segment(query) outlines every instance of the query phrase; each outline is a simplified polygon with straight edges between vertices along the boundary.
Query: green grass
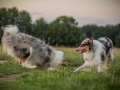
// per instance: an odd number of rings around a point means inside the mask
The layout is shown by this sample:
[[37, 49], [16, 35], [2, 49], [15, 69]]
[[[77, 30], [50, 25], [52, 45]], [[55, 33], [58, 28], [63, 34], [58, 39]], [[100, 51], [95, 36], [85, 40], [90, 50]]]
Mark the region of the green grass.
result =
[[[2, 54], [2, 52], [0, 49], [0, 57], [5, 60], [6, 60], [10, 61], [4, 64], [0, 65], [0, 76], [2, 76], [17, 73], [22, 75], [18, 77], [14, 80], [16, 81], [7, 82], [9, 81], [0, 81], [0, 89], [3, 90], [119, 90], [120, 88], [120, 57], [119, 52], [120, 54], [120, 49], [114, 49], [114, 53], [115, 57], [114, 61], [111, 66], [111, 67], [107, 72], [99, 73], [93, 70], [89, 72], [79, 72], [73, 73], [74, 68], [72, 67], [77, 67], [83, 64], [84, 63], [83, 58], [83, 56], [76, 52], [74, 48], [60, 47], [55, 48], [58, 50], [62, 50], [65, 54], [66, 60], [69, 62], [70, 66], [66, 67], [60, 67], [59, 71], [53, 71], [34, 69], [28, 69], [24, 68], [21, 66], [10, 57]], [[1, 46], [0, 48], [1, 50]]]

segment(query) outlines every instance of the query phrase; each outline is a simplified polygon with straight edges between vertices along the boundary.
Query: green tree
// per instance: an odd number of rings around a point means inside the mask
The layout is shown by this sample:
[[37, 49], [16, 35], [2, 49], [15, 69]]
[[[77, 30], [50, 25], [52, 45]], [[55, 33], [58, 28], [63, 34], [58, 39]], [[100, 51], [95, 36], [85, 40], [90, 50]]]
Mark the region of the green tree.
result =
[[32, 35], [32, 21], [30, 16], [29, 13], [23, 10], [24, 11], [20, 11], [17, 18], [17, 23], [16, 23], [19, 28], [22, 32], [27, 33]]
[[33, 25], [33, 34], [37, 37], [43, 39], [45, 39], [46, 41], [47, 37], [48, 27], [48, 23], [43, 19], [45, 18], [41, 18], [37, 20], [36, 20]]
[[87, 25], [82, 27], [82, 32], [87, 34], [85, 35], [88, 37], [93, 37], [91, 38], [97, 39], [101, 37], [107, 37], [109, 38], [113, 41], [114, 47], [116, 44], [115, 40], [116, 36], [120, 33], [120, 24], [113, 26], [115, 25], [98, 26], [96, 25], [91, 24], [93, 25]]
[[117, 34], [115, 41], [116, 39], [116, 47], [120, 47], [120, 32], [118, 36]]
[[18, 9], [15, 7], [11, 8], [7, 8], [9, 9], [4, 8], [0, 8], [0, 27], [2, 27], [6, 25], [10, 24], [14, 25], [18, 23], [17, 20], [18, 22], [17, 16], [18, 18]]
[[1, 40], [3, 33], [3, 28], [6, 23], [7, 23], [6, 18], [7, 17], [8, 17], [7, 13], [7, 9], [5, 8], [0, 8], [0, 42], [1, 44]]
[[47, 35], [49, 39], [48, 43], [49, 42], [51, 42], [51, 44], [56, 45], [54, 44], [69, 46], [75, 46], [79, 44], [80, 44], [81, 40], [86, 36], [83, 34], [82, 35], [80, 28], [79, 29], [78, 24], [73, 17], [63, 16], [61, 16], [59, 17], [51, 23], [49, 25], [48, 35]]
[[28, 34], [32, 34], [32, 22], [31, 24], [32, 21], [30, 16], [28, 12], [24, 11], [20, 11], [20, 13], [16, 7], [12, 7], [14, 8], [7, 8], [9, 9], [4, 8], [0, 8], [0, 42], [1, 40], [1, 39], [3, 32], [2, 30], [4, 26], [5, 27], [7, 25], [17, 25], [22, 32], [27, 32]]
[[91, 24], [92, 25], [87, 25], [82, 27], [82, 32], [86, 34], [86, 36], [90, 38], [90, 37], [95, 38], [96, 38], [96, 34], [95, 33], [98, 27], [97, 25]]

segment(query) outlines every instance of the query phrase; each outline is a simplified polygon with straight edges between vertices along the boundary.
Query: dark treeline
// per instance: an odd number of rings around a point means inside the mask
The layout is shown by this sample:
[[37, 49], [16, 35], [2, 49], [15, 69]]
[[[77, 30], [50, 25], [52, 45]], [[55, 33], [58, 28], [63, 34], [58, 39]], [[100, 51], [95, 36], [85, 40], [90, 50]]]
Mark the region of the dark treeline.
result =
[[77, 22], [76, 21], [73, 17], [65, 16], [61, 16], [57, 18], [53, 21], [51, 23], [47, 23], [47, 21], [43, 18], [41, 18], [37, 20], [33, 23], [32, 21], [29, 13], [25, 11], [17, 11], [19, 10], [15, 7], [11, 8], [0, 8], [0, 41], [3, 34], [3, 28], [7, 25], [9, 24], [16, 25], [19, 27], [20, 31], [25, 33], [30, 34], [38, 38], [39, 38], [47, 43], [51, 44], [52, 45], [74, 46], [78, 46], [84, 38], [89, 37], [87, 38], [91, 37], [95, 39], [97, 39], [100, 37], [109, 37], [113, 42], [115, 47], [120, 47], [120, 24], [114, 25], [98, 26], [93, 24], [91, 25], [86, 25], [82, 27], [79, 27]]

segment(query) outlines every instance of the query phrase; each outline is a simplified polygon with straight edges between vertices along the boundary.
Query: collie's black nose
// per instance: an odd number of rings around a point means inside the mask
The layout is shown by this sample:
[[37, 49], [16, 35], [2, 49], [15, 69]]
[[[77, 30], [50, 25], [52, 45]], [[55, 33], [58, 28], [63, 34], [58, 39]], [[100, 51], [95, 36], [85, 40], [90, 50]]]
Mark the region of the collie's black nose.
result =
[[75, 50], [78, 51], [78, 49]]

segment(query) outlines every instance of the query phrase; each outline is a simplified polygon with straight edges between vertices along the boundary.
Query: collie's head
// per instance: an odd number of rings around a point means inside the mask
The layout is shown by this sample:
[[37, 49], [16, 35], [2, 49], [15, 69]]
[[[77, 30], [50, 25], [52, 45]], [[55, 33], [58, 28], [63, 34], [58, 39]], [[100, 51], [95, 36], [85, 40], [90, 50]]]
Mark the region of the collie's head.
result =
[[82, 54], [88, 52], [92, 49], [93, 39], [94, 38], [88, 38], [87, 40], [86, 38], [76, 50], [77, 51], [81, 53]]

